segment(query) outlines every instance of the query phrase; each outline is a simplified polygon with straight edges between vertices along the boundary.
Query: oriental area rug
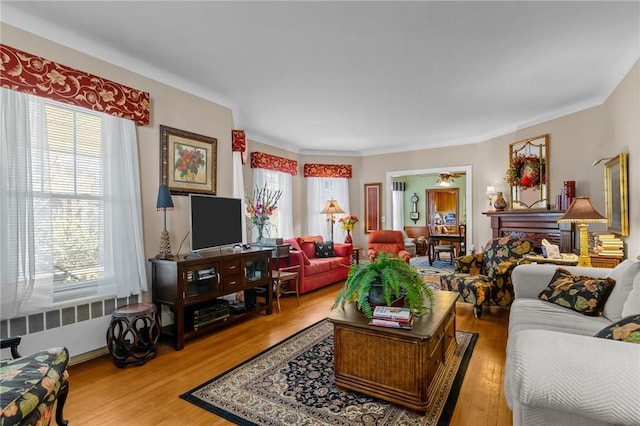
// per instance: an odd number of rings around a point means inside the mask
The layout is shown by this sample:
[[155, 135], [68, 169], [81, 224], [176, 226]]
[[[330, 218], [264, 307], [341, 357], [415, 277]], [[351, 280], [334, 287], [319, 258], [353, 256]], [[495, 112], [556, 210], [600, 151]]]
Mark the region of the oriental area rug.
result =
[[181, 398], [239, 425], [253, 426], [298, 425], [448, 425], [478, 334], [461, 331], [457, 332], [457, 348], [448, 354], [444, 374], [438, 374], [435, 395], [428, 412], [422, 415], [392, 404], [354, 392], [339, 390], [333, 382], [333, 326], [325, 319], [290, 337], [240, 365], [181, 395]]

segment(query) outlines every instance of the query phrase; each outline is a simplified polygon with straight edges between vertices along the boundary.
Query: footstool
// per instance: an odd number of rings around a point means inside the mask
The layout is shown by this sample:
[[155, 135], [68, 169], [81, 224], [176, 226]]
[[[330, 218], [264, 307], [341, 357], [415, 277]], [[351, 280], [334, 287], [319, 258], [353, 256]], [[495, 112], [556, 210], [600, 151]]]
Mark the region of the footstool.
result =
[[124, 306], [114, 311], [106, 335], [108, 349], [115, 365], [121, 368], [131, 365], [142, 365], [147, 361], [155, 357], [157, 344], [160, 334], [159, 317], [156, 305], [148, 303], [139, 303]]

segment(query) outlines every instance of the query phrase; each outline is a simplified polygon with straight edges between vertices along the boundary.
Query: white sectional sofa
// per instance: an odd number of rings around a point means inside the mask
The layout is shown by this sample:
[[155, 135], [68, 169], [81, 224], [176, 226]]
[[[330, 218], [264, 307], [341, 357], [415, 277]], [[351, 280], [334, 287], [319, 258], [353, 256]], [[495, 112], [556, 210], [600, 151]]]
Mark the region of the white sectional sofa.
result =
[[547, 287], [557, 268], [553, 265], [520, 265], [514, 269], [512, 277], [516, 297], [511, 307], [504, 384], [505, 396], [513, 414], [513, 425], [535, 426], [600, 425], [640, 425], [640, 344], [594, 337], [601, 330], [624, 318], [640, 313], [640, 261], [625, 260], [614, 269], [564, 267], [573, 274], [594, 277], [611, 277], [617, 281], [604, 307], [603, 315], [598, 317], [586, 316], [571, 309], [538, 299], [539, 293]]

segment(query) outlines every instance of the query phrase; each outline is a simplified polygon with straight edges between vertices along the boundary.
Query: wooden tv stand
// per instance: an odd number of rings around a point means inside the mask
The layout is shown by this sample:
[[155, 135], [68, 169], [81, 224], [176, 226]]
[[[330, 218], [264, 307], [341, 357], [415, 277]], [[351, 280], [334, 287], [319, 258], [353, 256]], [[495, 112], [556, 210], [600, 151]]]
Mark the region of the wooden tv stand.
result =
[[[272, 314], [272, 295], [270, 258], [272, 249], [264, 249], [252, 248], [236, 253], [227, 248], [190, 256], [188, 260], [183, 256], [173, 259], [150, 259], [152, 270], [153, 301], [157, 306], [162, 323], [162, 308], [167, 305], [173, 313], [173, 324], [161, 327], [161, 333], [172, 336], [175, 340], [175, 350], [181, 350], [184, 346], [184, 341], [260, 312]], [[199, 322], [194, 318], [200, 313], [213, 306], [220, 297], [257, 287], [265, 287], [265, 302], [248, 307], [245, 312], [232, 314], [227, 317], [213, 320], [209, 323]]]

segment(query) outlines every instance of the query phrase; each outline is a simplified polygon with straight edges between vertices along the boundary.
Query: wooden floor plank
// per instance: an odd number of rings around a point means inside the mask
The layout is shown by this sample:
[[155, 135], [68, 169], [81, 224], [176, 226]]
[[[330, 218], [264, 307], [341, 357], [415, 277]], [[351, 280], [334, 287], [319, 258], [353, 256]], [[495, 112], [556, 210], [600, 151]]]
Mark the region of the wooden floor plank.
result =
[[[298, 307], [294, 297], [281, 298], [282, 312], [268, 316], [262, 315], [186, 342], [183, 351], [175, 351], [169, 342], [161, 342], [156, 358], [139, 367], [117, 368], [107, 355], [70, 367], [70, 392], [65, 408], [65, 416], [72, 425], [194, 425], [229, 425], [230, 423], [211, 413], [179, 398], [179, 395], [256, 355], [300, 330], [328, 316], [334, 299], [342, 286], [336, 284], [302, 296]], [[508, 318], [508, 311], [500, 308], [485, 309], [481, 320], [474, 318], [471, 304], [457, 303], [457, 329], [478, 332], [479, 336], [458, 400], [451, 425], [484, 425], [511, 426], [511, 414], [504, 401], [502, 385]]]

